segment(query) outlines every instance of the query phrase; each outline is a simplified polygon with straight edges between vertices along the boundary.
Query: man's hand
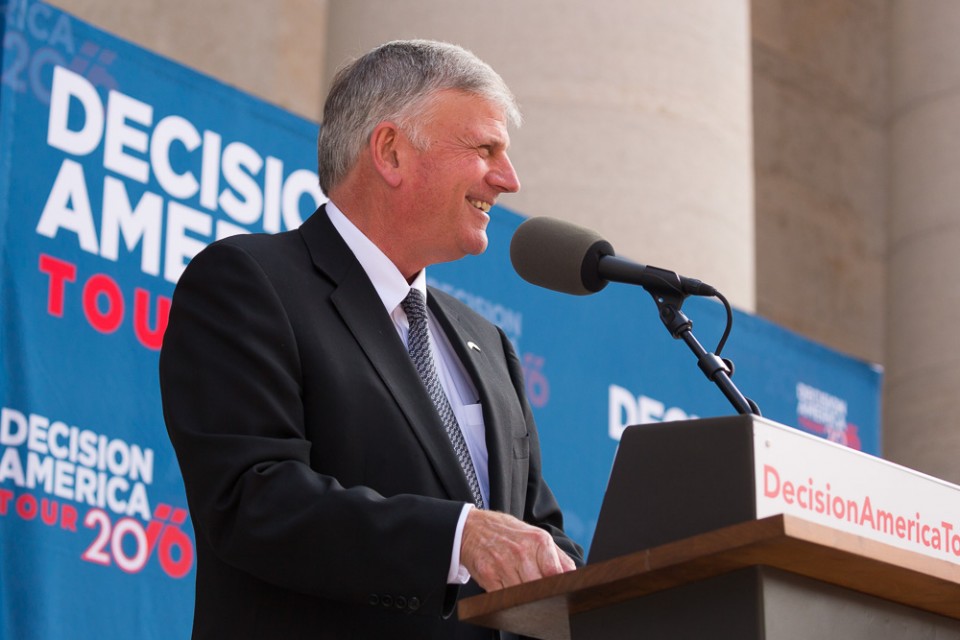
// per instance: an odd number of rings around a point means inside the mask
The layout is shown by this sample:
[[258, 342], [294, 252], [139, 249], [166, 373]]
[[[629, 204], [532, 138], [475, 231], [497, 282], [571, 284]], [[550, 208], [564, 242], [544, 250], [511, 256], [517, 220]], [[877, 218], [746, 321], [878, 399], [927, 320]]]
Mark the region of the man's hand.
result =
[[576, 569], [573, 560], [557, 546], [550, 535], [542, 529], [527, 524], [507, 514], [484, 510], [474, 509], [469, 512], [463, 530], [460, 562], [468, 570], [475, 581], [487, 592]]

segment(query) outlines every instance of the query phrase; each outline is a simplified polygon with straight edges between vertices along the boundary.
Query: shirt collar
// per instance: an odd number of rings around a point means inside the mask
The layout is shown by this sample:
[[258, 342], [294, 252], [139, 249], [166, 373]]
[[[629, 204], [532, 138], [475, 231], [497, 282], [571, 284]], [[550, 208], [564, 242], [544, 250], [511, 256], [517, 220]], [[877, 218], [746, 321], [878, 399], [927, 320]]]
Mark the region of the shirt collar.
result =
[[333, 202], [329, 201], [326, 205], [326, 211], [331, 222], [354, 254], [374, 286], [376, 291], [388, 313], [392, 313], [408, 294], [411, 288], [417, 288], [425, 298], [427, 294], [425, 269], [420, 270], [413, 282], [409, 284], [396, 266], [374, 243], [361, 232]]

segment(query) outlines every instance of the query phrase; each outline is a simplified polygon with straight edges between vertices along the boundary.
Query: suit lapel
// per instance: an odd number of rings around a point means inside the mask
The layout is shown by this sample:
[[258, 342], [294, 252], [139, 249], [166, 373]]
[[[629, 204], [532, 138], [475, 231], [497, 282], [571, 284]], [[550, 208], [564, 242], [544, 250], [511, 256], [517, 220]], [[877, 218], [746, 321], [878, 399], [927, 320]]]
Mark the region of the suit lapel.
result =
[[490, 486], [490, 509], [510, 512], [508, 483], [510, 478], [512, 459], [512, 432], [504, 408], [510, 406], [510, 399], [504, 397], [504, 388], [497, 382], [503, 379], [503, 374], [495, 369], [491, 355], [484, 350], [501, 349], [500, 345], [491, 345], [481, 339], [481, 331], [435, 295], [430, 295], [427, 300], [430, 307], [476, 387], [482, 404], [488, 453], [488, 470]]
[[337, 285], [329, 298], [384, 385], [390, 392], [427, 455], [450, 498], [472, 502], [470, 490], [439, 417], [399, 337], [392, 321], [364, 270], [321, 208], [301, 226], [301, 232], [316, 267]]

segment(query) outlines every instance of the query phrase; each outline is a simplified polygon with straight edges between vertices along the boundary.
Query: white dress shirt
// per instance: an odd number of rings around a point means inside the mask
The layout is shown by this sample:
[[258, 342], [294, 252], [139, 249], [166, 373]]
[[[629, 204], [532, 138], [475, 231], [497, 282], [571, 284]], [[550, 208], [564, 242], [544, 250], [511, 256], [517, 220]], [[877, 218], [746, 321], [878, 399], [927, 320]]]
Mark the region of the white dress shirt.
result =
[[[477, 475], [484, 503], [489, 505], [489, 482], [488, 459], [482, 410], [478, 393], [447, 337], [428, 307], [428, 322], [431, 350], [440, 382], [463, 434]], [[421, 270], [412, 283], [408, 283], [398, 269], [386, 255], [350, 221], [331, 200], [326, 206], [326, 211], [332, 223], [356, 257], [373, 284], [401, 339], [406, 347], [409, 324], [401, 305], [411, 288], [416, 288], [427, 298], [425, 270]], [[463, 526], [472, 504], [465, 503], [457, 526], [447, 583], [466, 583], [470, 574], [459, 563]]]

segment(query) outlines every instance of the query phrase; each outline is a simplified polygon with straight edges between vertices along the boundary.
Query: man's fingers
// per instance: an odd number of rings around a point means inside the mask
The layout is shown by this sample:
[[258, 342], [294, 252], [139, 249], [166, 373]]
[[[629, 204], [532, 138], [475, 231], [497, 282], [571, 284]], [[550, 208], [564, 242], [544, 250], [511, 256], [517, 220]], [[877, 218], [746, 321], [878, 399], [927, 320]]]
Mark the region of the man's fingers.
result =
[[509, 515], [490, 511], [472, 510], [467, 517], [463, 533], [461, 552], [461, 562], [481, 587], [489, 591], [561, 573], [575, 568], [573, 561], [557, 547], [551, 536], [543, 530], [529, 525]]
[[521, 563], [519, 569], [519, 575], [521, 582], [526, 582], [538, 579], [547, 575], [544, 571], [544, 561], [542, 557], [544, 553], [540, 551], [535, 551], [534, 553], [528, 554], [521, 558]]
[[542, 546], [538, 555], [538, 563], [542, 577], [546, 577], [559, 574], [564, 571], [560, 556], [566, 556], [563, 552], [558, 549], [552, 539]]

